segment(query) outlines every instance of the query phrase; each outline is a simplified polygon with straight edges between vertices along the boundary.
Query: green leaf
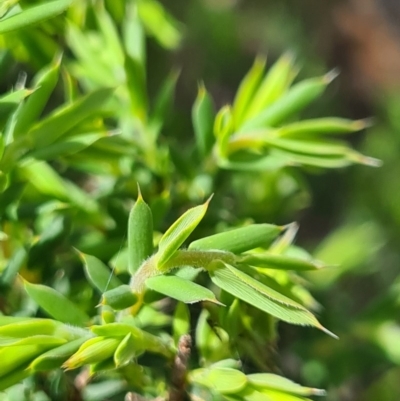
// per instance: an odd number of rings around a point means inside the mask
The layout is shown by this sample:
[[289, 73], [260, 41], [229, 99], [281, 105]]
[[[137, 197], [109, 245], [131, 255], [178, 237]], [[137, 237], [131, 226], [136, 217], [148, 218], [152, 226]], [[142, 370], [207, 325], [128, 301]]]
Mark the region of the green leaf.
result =
[[143, 199], [139, 188], [138, 198], [129, 215], [128, 226], [128, 268], [130, 273], [133, 275], [146, 259], [152, 255], [153, 251], [153, 219], [151, 210]]
[[214, 250], [218, 249], [231, 252], [237, 254], [260, 247], [267, 248], [283, 231], [286, 227], [267, 224], [253, 224], [251, 225], [234, 229], [202, 238], [189, 244], [189, 249], [204, 250]]
[[131, 103], [131, 109], [134, 115], [142, 121], [146, 121], [148, 107], [148, 103], [146, 87], [146, 80], [144, 67], [138, 60], [134, 59], [128, 55], [126, 55], [124, 68], [126, 73], [127, 87], [129, 92]]
[[81, 259], [84, 264], [84, 267], [86, 276], [92, 285], [95, 287], [102, 293], [108, 289], [112, 290], [123, 284], [118, 278], [114, 276], [112, 271], [100, 260], [93, 256], [82, 253], [78, 251]]
[[274, 390], [266, 389], [259, 391], [262, 393], [264, 397], [267, 396], [269, 400], [290, 401], [313, 401], [308, 398], [301, 397], [278, 391]]
[[257, 280], [245, 273], [241, 271], [226, 263], [225, 262], [225, 267], [235, 276], [241, 281], [260, 293], [273, 300], [280, 303], [297, 309], [306, 310], [306, 308], [293, 300], [276, 291]]
[[321, 157], [345, 157], [349, 152], [349, 148], [344, 143], [336, 141], [320, 140], [301, 140], [285, 138], [276, 138], [267, 136], [261, 140], [266, 146], [272, 146], [285, 151]]
[[222, 158], [226, 157], [227, 152], [227, 148], [230, 136], [233, 134], [234, 122], [232, 112], [230, 106], [225, 106], [220, 109], [215, 118], [213, 130], [215, 135], [217, 139], [219, 156]]
[[198, 94], [192, 109], [192, 121], [196, 139], [197, 147], [202, 157], [206, 156], [211, 150], [214, 143], [214, 137], [213, 130], [215, 115], [213, 102], [204, 85], [199, 85]]
[[144, 26], [150, 35], [151, 35], [164, 47], [168, 49], [173, 49], [177, 47], [180, 41], [180, 35], [177, 22], [172, 17], [164, 8], [160, 3], [154, 0], [140, 0], [138, 3], [138, 7], [139, 15]]
[[37, 73], [34, 79], [34, 91], [20, 107], [15, 115], [15, 124], [13, 131], [14, 138], [25, 135], [28, 131], [33, 123], [39, 118], [45, 107], [57, 83], [58, 79], [61, 60], [61, 57], [57, 57], [54, 62]]
[[0, 20], [0, 34], [8, 32], [27, 27], [34, 24], [41, 22], [45, 20], [56, 16], [60, 14], [68, 8], [72, 2], [72, 0], [54, 0], [52, 1], [44, 2], [34, 6], [28, 8], [19, 13], [8, 18]]
[[89, 147], [101, 139], [108, 137], [110, 133], [103, 131], [98, 132], [91, 132], [79, 135], [69, 136], [48, 146], [30, 152], [25, 155], [26, 158], [32, 158], [38, 160], [49, 160], [78, 153]]
[[370, 120], [358, 120], [356, 121], [332, 117], [323, 118], [299, 121], [284, 126], [278, 129], [276, 134], [280, 137], [302, 137], [312, 135], [343, 134], [347, 134], [362, 130], [370, 126], [371, 124]]
[[24, 283], [25, 289], [30, 297], [47, 313], [52, 317], [62, 322], [80, 326], [86, 325], [90, 320], [89, 316], [64, 296], [52, 288], [38, 284], [32, 284], [26, 281]]
[[31, 375], [31, 374], [30, 370], [18, 368], [8, 374], [0, 377], [0, 391], [2, 391], [20, 382], [26, 378]]
[[189, 333], [190, 329], [190, 312], [188, 307], [184, 302], [179, 302], [175, 309], [174, 316], [172, 324], [173, 328], [173, 336], [175, 345], [177, 345], [181, 336]]
[[77, 100], [71, 104], [61, 106], [32, 128], [28, 135], [35, 148], [41, 148], [49, 145], [55, 142], [65, 134], [87, 118], [102, 112], [104, 107], [111, 98], [115, 89], [107, 88], [103, 88], [95, 90]]
[[[14, 91], [1, 96], [0, 97], [0, 129], [2, 129], [10, 115], [18, 106], [18, 105], [22, 103], [25, 98], [32, 94], [32, 90], [25, 89], [21, 89]], [[8, 143], [11, 139], [7, 136], [3, 141], [3, 146]]]
[[7, 337], [23, 338], [28, 336], [43, 335], [56, 335], [56, 333], [60, 333], [59, 329], [63, 327], [62, 323], [49, 319], [29, 318], [9, 317], [5, 317], [1, 316], [0, 336]]
[[261, 84], [252, 100], [245, 116], [245, 120], [252, 118], [265, 109], [283, 95], [296, 75], [293, 66], [293, 56], [288, 53], [282, 56], [271, 68]]
[[133, 338], [131, 333], [128, 333], [120, 343], [117, 348], [114, 354], [114, 362], [116, 367], [120, 367], [127, 364], [136, 356], [138, 351], [137, 344]]
[[79, 338], [68, 343], [60, 346], [44, 353], [33, 360], [29, 367], [33, 372], [54, 370], [60, 367], [71, 355], [75, 353], [84, 342], [87, 341], [87, 337], [82, 337], [84, 338]]
[[241, 263], [257, 267], [273, 269], [284, 270], [304, 271], [311, 270], [319, 270], [324, 265], [316, 261], [308, 260], [301, 259], [283, 255], [279, 255], [270, 253], [264, 253], [262, 254], [258, 254], [244, 255], [240, 262]]
[[9, 258], [7, 266], [0, 276], [0, 283], [8, 285], [11, 285], [18, 273], [21, 268], [25, 265], [28, 258], [28, 253], [25, 247], [21, 246], [15, 250], [10, 258]]
[[6, 376], [6, 375], [11, 373], [15, 370], [19, 368], [23, 370], [27, 367], [26, 364], [29, 364], [33, 358], [37, 357], [40, 354], [49, 350], [49, 349], [54, 347], [54, 345], [45, 345], [42, 344], [38, 345], [26, 345], [11, 347], [7, 347], [0, 349], [0, 356], [1, 360], [0, 369], [0, 377]]
[[325, 329], [311, 313], [306, 310], [298, 308], [278, 302], [268, 297], [237, 277], [223, 262], [213, 262], [214, 268], [209, 271], [210, 277], [215, 284], [224, 290], [249, 304], [286, 322], [299, 325], [310, 325], [318, 328], [330, 335], [336, 338], [334, 334]]
[[66, 369], [75, 369], [84, 365], [96, 363], [103, 361], [112, 356], [120, 343], [121, 339], [113, 338], [96, 337], [86, 341], [83, 345], [81, 345], [77, 352], [72, 355], [62, 366]]
[[253, 385], [258, 388], [265, 389], [269, 389], [276, 390], [296, 395], [303, 396], [312, 396], [316, 395], [321, 396], [326, 394], [324, 390], [313, 388], [302, 387], [302, 386], [290, 380], [280, 376], [274, 374], [266, 373], [257, 373], [255, 374], [251, 374], [247, 376], [249, 382]]
[[111, 290], [104, 292], [101, 302], [102, 305], [107, 305], [111, 306], [114, 310], [122, 310], [130, 307], [134, 305], [137, 301], [137, 296], [133, 293], [132, 288], [128, 285], [119, 285], [119, 286]]
[[[144, 30], [139, 18], [138, 13], [138, 6], [136, 2], [130, 2], [125, 4], [125, 17], [123, 21], [122, 30], [122, 34], [125, 48], [126, 52], [132, 59], [137, 60], [139, 64], [144, 65], [146, 56], [145, 41], [145, 37]], [[136, 40], [132, 40], [133, 37]]]
[[48, 335], [38, 335], [34, 336], [30, 336], [22, 339], [13, 337], [0, 337], [0, 348], [5, 347], [29, 345], [41, 345], [58, 346], [66, 343], [68, 340], [61, 338]]
[[240, 126], [243, 120], [244, 114], [246, 113], [249, 104], [253, 98], [256, 91], [262, 78], [265, 69], [266, 61], [264, 57], [257, 57], [252, 67], [242, 81], [240, 85], [234, 100], [232, 111], [236, 128]]
[[247, 380], [246, 375], [238, 370], [234, 369], [219, 367], [214, 367], [209, 369], [198, 369], [191, 372], [189, 376], [189, 381], [201, 384], [221, 394], [235, 394], [243, 389], [247, 384]]
[[64, 179], [48, 164], [45, 162], [40, 161], [36, 162], [29, 161], [29, 162], [20, 167], [19, 170], [27, 181], [42, 194], [49, 195], [63, 201], [67, 201], [80, 208], [88, 212], [94, 212], [97, 208], [97, 204], [93, 199], [77, 186], [71, 182]]
[[166, 79], [161, 88], [155, 99], [154, 108], [150, 118], [150, 124], [157, 136], [163, 126], [165, 121], [169, 116], [171, 112], [174, 96], [176, 84], [179, 76], [179, 71], [172, 71]]
[[190, 209], [182, 215], [179, 219], [174, 222], [162, 237], [159, 243], [159, 249], [157, 253], [157, 268], [162, 269], [163, 265], [169, 260], [201, 221], [207, 210], [211, 197], [204, 204]]
[[203, 301], [208, 301], [222, 305], [215, 297], [215, 295], [208, 289], [190, 281], [181, 278], [176, 276], [164, 276], [159, 276], [148, 278], [145, 283], [148, 288], [185, 303], [193, 303]]
[[314, 78], [303, 81], [293, 86], [286, 94], [253, 118], [244, 123], [240, 130], [242, 132], [246, 132], [265, 127], [274, 127], [280, 124], [293, 115], [300, 111], [322, 94], [326, 87], [335, 77], [337, 73], [330, 73], [321, 78]]
[[[110, 337], [112, 336], [119, 337], [123, 336], [124, 337], [129, 333], [131, 333], [135, 341], [137, 348], [141, 349], [145, 349], [151, 352], [158, 353], [166, 356], [171, 358], [171, 352], [170, 350], [159, 337], [155, 336], [140, 329], [136, 326], [136, 323], [131, 321], [133, 324], [123, 323], [111, 323], [104, 325], [95, 326], [91, 326], [92, 332], [99, 336], [103, 336]], [[155, 309], [150, 309], [153, 311]]]

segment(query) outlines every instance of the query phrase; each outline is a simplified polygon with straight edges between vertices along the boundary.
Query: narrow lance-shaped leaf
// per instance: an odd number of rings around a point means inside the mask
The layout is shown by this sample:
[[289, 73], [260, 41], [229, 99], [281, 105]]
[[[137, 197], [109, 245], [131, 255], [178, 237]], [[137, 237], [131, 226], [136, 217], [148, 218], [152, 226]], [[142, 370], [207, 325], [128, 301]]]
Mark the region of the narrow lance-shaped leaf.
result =
[[1, 360], [0, 369], [0, 377], [5, 376], [10, 373], [19, 368], [23, 371], [32, 360], [34, 358], [44, 352], [45, 352], [54, 347], [52, 344], [48, 345], [42, 344], [36, 344], [34, 345], [26, 345], [11, 347], [7, 347], [0, 349], [0, 356]]
[[347, 156], [349, 149], [343, 142], [324, 140], [303, 140], [284, 138], [265, 137], [263, 140], [264, 144], [278, 148], [286, 151], [303, 154], [325, 157]]
[[121, 340], [122, 339], [98, 337], [96, 337], [86, 341], [78, 350], [78, 351], [69, 358], [62, 366], [66, 369], [75, 369], [84, 365], [100, 362], [112, 356]]
[[23, 338], [27, 336], [44, 335], [56, 335], [62, 327], [64, 325], [62, 323], [55, 321], [51, 319], [25, 318], [21, 321], [16, 317], [2, 317], [2, 321], [4, 318], [8, 318], [0, 328], [0, 336], [6, 337], [19, 338]]
[[163, 265], [169, 260], [201, 221], [207, 210], [211, 197], [204, 203], [204, 204], [190, 209], [186, 212], [177, 220], [170, 227], [162, 237], [159, 243], [159, 249], [157, 253], [157, 268], [162, 269]]
[[118, 278], [114, 276], [112, 271], [100, 260], [94, 256], [85, 254], [78, 251], [79, 255], [81, 259], [84, 264], [85, 273], [89, 281], [102, 293], [108, 289], [112, 290], [118, 287], [123, 284]]
[[322, 396], [326, 394], [324, 390], [313, 388], [304, 387], [290, 380], [280, 376], [274, 374], [268, 373], [257, 373], [253, 374], [247, 375], [248, 381], [254, 386], [261, 389], [269, 389], [278, 390], [287, 393], [302, 396], [313, 396], [315, 395]]
[[80, 188], [71, 182], [64, 179], [47, 163], [39, 161], [35, 162], [30, 161], [19, 168], [19, 169], [26, 180], [41, 193], [52, 196], [63, 201], [68, 201], [77, 206], [89, 212], [93, 212], [97, 209], [97, 205], [95, 201]]
[[350, 120], [332, 117], [304, 120], [285, 125], [277, 130], [276, 134], [280, 137], [299, 137], [312, 135], [343, 134], [347, 134], [362, 130], [371, 126], [371, 120], [367, 119], [363, 120]]
[[155, 100], [153, 111], [150, 118], [150, 123], [157, 137], [165, 121], [168, 117], [171, 111], [174, 98], [175, 89], [176, 85], [180, 72], [178, 71], [172, 71], [166, 79], [158, 93]]
[[73, 128], [77, 126], [81, 122], [87, 118], [97, 113], [101, 113], [103, 107], [112, 97], [114, 89], [107, 88], [103, 88], [91, 92], [73, 103], [66, 106], [62, 106], [36, 125], [32, 129], [29, 133], [30, 140], [32, 141], [34, 147], [38, 148], [46, 146], [56, 141]]
[[274, 127], [280, 124], [293, 115], [301, 110], [322, 94], [326, 87], [335, 77], [336, 73], [332, 72], [320, 78], [314, 78], [302, 81], [289, 89], [287, 93], [252, 119], [248, 120], [240, 129], [240, 131], [245, 132], [264, 127]]
[[288, 53], [282, 56], [271, 68], [262, 82], [249, 106], [246, 116], [246, 120], [252, 118], [265, 109], [285, 93], [286, 89], [288, 88], [295, 76], [293, 65], [293, 56]]
[[215, 135], [217, 139], [219, 156], [225, 159], [227, 151], [227, 147], [230, 137], [233, 133], [234, 126], [234, 122], [232, 112], [230, 106], [225, 106], [221, 109], [220, 109], [215, 118], [213, 130]]
[[28, 258], [28, 253], [24, 246], [20, 246], [19, 248], [15, 250], [11, 257], [9, 258], [8, 263], [6, 269], [2, 273], [0, 277], [0, 283], [5, 283], [3, 284], [11, 285], [19, 271], [25, 264]]
[[171, 355], [171, 351], [166, 345], [160, 338], [149, 333], [143, 331], [133, 325], [125, 323], [113, 323], [105, 325], [93, 326], [91, 328], [92, 332], [99, 336], [119, 336], [125, 336], [129, 333], [131, 333], [138, 347], [142, 348], [155, 353], [159, 353], [168, 357], [172, 356]]
[[78, 153], [89, 147], [101, 139], [108, 137], [110, 135], [105, 131], [101, 131], [97, 132], [91, 132], [80, 135], [68, 136], [57, 142], [43, 148], [38, 149], [28, 153], [25, 157], [34, 159], [39, 160], [49, 160]]
[[[18, 106], [25, 98], [32, 94], [32, 90], [24, 89], [20, 89], [15, 91], [8, 93], [0, 97], [0, 129], [2, 129], [10, 115]], [[6, 136], [3, 141], [6, 146], [11, 140], [11, 136]]]
[[71, 355], [75, 353], [84, 342], [87, 341], [87, 337], [82, 337], [60, 346], [44, 353], [32, 361], [29, 367], [33, 372], [54, 370], [61, 367], [61, 366]]
[[259, 247], [267, 248], [283, 231], [286, 227], [267, 224], [254, 224], [248, 226], [234, 229], [202, 238], [189, 244], [189, 249], [204, 250], [211, 250], [218, 249], [231, 252], [237, 254]]
[[307, 260], [292, 257], [283, 255], [278, 255], [270, 253], [264, 253], [262, 254], [257, 254], [245, 255], [240, 261], [240, 263], [251, 265], [257, 267], [273, 269], [284, 270], [304, 271], [311, 270], [317, 270], [324, 266], [317, 261]]
[[287, 305], [299, 309], [306, 310], [306, 308], [297, 302], [278, 292], [269, 287], [245, 273], [228, 264], [225, 263], [225, 267], [235, 276], [241, 281], [246, 284], [253, 289], [261, 293], [267, 297], [273, 300], [282, 304]]
[[39, 118], [45, 107], [53, 90], [57, 83], [58, 79], [61, 60], [61, 56], [58, 56], [50, 66], [46, 66], [45, 68], [38, 72], [34, 79], [34, 91], [28, 98], [19, 108], [15, 115], [16, 122], [13, 131], [14, 138], [26, 134], [31, 127], [32, 124]]
[[[125, 49], [127, 54], [132, 58], [138, 61], [140, 65], [144, 65], [146, 57], [145, 48], [145, 35], [143, 27], [138, 15], [138, 6], [136, 2], [129, 2], [125, 4], [125, 16], [122, 27], [122, 33], [124, 44]], [[136, 40], [132, 40], [133, 37]]]
[[128, 268], [130, 273], [134, 274], [137, 270], [148, 257], [152, 255], [153, 251], [153, 220], [152, 213], [150, 208], [143, 199], [139, 188], [138, 198], [130, 213], [128, 223]]
[[138, 7], [139, 15], [143, 24], [150, 35], [151, 34], [163, 47], [170, 49], [176, 48], [180, 41], [180, 34], [177, 26], [178, 24], [173, 18], [165, 9], [162, 4], [154, 0], [143, 0], [138, 3]]
[[127, 364], [136, 356], [138, 350], [137, 345], [131, 333], [128, 333], [120, 343], [117, 348], [114, 354], [114, 361], [116, 368]]
[[296, 155], [305, 156], [311, 156], [315, 158], [324, 158], [328, 159], [333, 158], [334, 160], [340, 158], [346, 160], [351, 163], [357, 163], [369, 165], [375, 167], [381, 166], [381, 161], [373, 158], [364, 156], [338, 141], [318, 140], [300, 140], [285, 138], [266, 138], [265, 143], [278, 149], [284, 152], [297, 154], [293, 156], [299, 160]]
[[119, 34], [118, 30], [113, 20], [109, 14], [104, 7], [98, 7], [96, 10], [95, 16], [99, 27], [102, 34], [104, 46], [109, 51], [113, 61], [116, 65], [121, 65], [124, 59], [124, 55], [121, 40], [120, 42]]
[[5, 347], [15, 346], [32, 345], [47, 345], [56, 347], [66, 343], [68, 341], [62, 338], [53, 336], [45, 335], [38, 335], [34, 336], [30, 336], [25, 338], [14, 338], [0, 337], [0, 348]]
[[193, 383], [198, 383], [210, 388], [216, 392], [222, 394], [236, 394], [245, 387], [247, 383], [247, 376], [239, 370], [221, 367], [215, 367], [210, 369], [196, 369], [189, 374], [189, 381]]
[[150, 289], [185, 303], [194, 303], [202, 301], [208, 301], [222, 305], [216, 298], [213, 292], [206, 288], [190, 281], [176, 276], [168, 276], [162, 275], [160, 276], [152, 277], [146, 280], [145, 284]]
[[131, 108], [134, 115], [142, 121], [146, 121], [148, 107], [148, 103], [146, 87], [146, 79], [144, 67], [139, 61], [135, 59], [128, 55], [126, 55], [125, 60], [125, 65], [124, 65], [126, 74], [127, 86], [129, 92], [131, 103]]
[[10, 17], [0, 21], [0, 34], [1, 34], [19, 29], [41, 22], [45, 20], [56, 16], [60, 14], [69, 7], [73, 0], [55, 0], [53, 1], [44, 2], [26, 9], [19, 13]]
[[196, 139], [197, 147], [202, 157], [206, 156], [210, 152], [214, 142], [213, 130], [215, 114], [213, 102], [211, 97], [202, 83], [198, 90], [198, 94], [192, 109], [192, 120]]
[[292, 307], [275, 301], [256, 290], [241, 280], [222, 262], [214, 262], [214, 269], [209, 270], [210, 277], [215, 284], [224, 290], [251, 305], [279, 319], [289, 323], [300, 325], [310, 325], [318, 328], [335, 338], [336, 336], [323, 327], [313, 315], [306, 310]]
[[242, 81], [239, 87], [233, 103], [232, 112], [233, 114], [235, 127], [238, 128], [241, 124], [243, 120], [243, 117], [248, 108], [248, 106], [256, 91], [262, 78], [265, 69], [266, 61], [264, 57], [257, 57], [253, 65]]
[[4, 376], [0, 377], [0, 391], [2, 391], [20, 382], [32, 374], [31, 373], [28, 369], [23, 369], [17, 368], [12, 372]]
[[25, 281], [24, 284], [26, 290], [28, 294], [42, 309], [52, 317], [62, 322], [72, 324], [79, 326], [83, 326], [88, 323], [90, 319], [88, 315], [77, 306], [60, 293], [49, 287], [42, 285], [29, 283]]

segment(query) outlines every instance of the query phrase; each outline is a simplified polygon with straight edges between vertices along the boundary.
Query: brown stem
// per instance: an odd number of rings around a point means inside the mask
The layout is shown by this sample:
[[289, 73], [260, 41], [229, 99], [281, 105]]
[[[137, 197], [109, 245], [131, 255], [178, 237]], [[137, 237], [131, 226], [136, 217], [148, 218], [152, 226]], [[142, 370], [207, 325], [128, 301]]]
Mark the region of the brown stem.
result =
[[186, 334], [180, 337], [178, 344], [178, 352], [175, 358], [172, 370], [171, 385], [169, 392], [168, 401], [184, 401], [186, 392], [186, 378], [187, 366], [191, 351], [192, 341], [190, 335]]

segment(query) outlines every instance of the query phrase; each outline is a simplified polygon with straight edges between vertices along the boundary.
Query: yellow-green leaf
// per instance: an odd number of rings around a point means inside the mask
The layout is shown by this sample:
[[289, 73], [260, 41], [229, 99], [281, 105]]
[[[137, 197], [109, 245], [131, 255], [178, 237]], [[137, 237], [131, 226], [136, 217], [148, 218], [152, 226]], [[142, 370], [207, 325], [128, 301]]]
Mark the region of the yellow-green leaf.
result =
[[89, 316], [71, 301], [55, 290], [46, 286], [38, 284], [32, 284], [26, 281], [23, 283], [28, 294], [42, 309], [52, 317], [62, 322], [72, 324], [79, 326], [85, 326], [90, 320]]
[[159, 243], [159, 249], [157, 253], [157, 266], [160, 270], [165, 263], [169, 260], [201, 221], [207, 210], [211, 197], [204, 204], [190, 209], [186, 212], [177, 220], [170, 227], [162, 237]]
[[145, 284], [150, 289], [185, 303], [194, 303], [204, 301], [208, 301], [222, 305], [216, 298], [213, 292], [206, 288], [190, 281], [176, 276], [168, 276], [162, 275], [160, 276], [152, 277], [146, 280]]

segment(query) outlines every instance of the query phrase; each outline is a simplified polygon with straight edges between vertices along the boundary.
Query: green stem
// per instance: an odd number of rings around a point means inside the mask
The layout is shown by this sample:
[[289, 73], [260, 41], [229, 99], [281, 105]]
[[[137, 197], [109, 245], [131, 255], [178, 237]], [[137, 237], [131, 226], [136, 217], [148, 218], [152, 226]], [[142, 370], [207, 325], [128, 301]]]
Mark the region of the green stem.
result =
[[227, 263], [234, 263], [236, 258], [234, 254], [229, 252], [221, 251], [179, 250], [160, 268], [157, 265], [157, 253], [145, 261], [143, 263], [131, 279], [130, 285], [133, 291], [138, 294], [142, 294], [145, 290], [145, 281], [149, 278], [158, 275], [165, 274], [176, 268], [180, 268], [186, 266], [190, 266], [207, 270], [208, 265], [215, 260], [221, 260]]

